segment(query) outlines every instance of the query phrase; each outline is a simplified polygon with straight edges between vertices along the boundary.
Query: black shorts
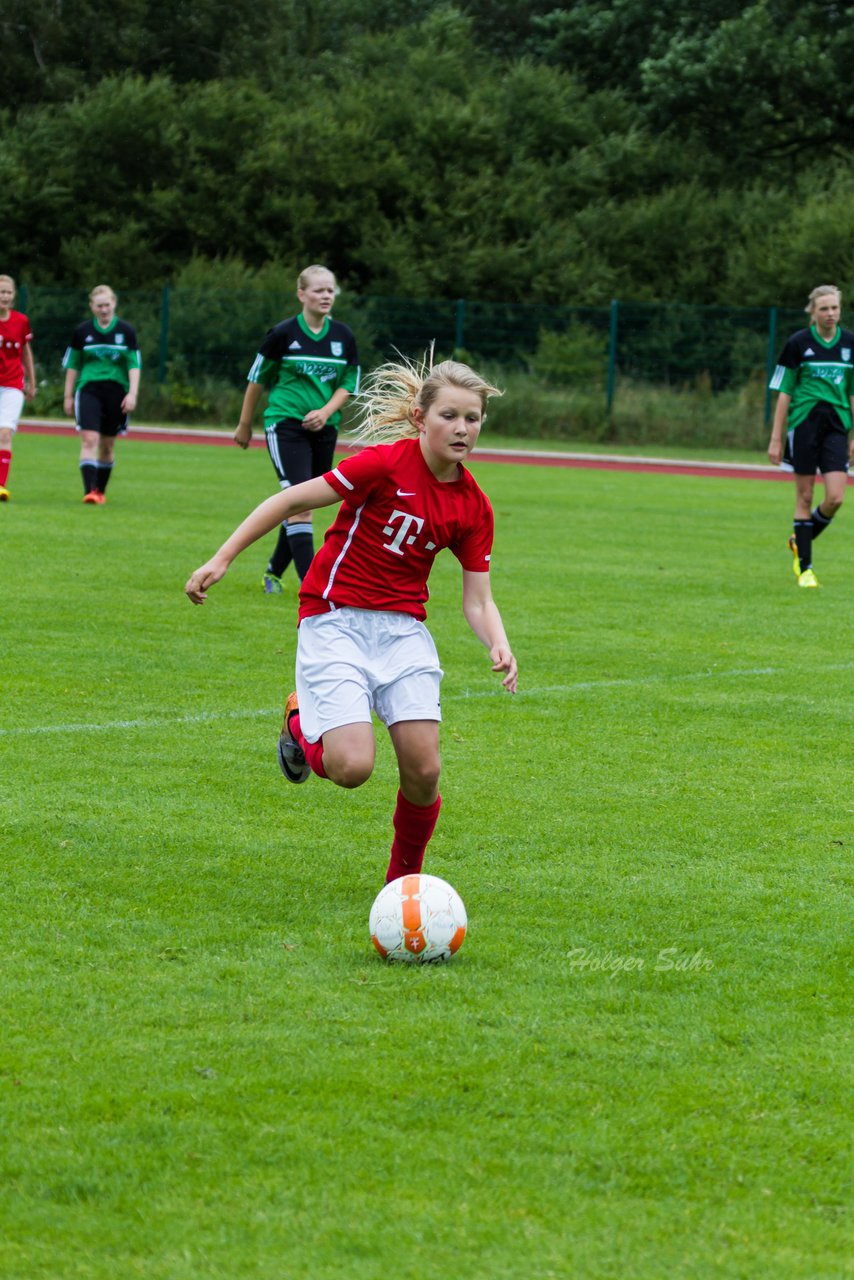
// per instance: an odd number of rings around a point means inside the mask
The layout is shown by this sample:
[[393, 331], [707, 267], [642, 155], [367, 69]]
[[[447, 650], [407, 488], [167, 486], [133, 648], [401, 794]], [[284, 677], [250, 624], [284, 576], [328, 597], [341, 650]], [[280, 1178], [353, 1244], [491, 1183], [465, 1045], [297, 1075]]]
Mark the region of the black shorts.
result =
[[326, 424], [320, 431], [309, 431], [297, 419], [284, 419], [265, 431], [267, 447], [282, 488], [286, 488], [320, 476], [332, 469], [333, 460], [337, 438], [337, 429]]
[[844, 472], [849, 471], [849, 436], [834, 410], [828, 405], [818, 404], [803, 422], [787, 433], [785, 448], [781, 466], [799, 475], [812, 476], [817, 473]]
[[114, 380], [89, 382], [75, 394], [75, 413], [77, 425], [79, 430], [97, 432], [103, 436], [113, 437], [124, 434], [127, 430], [129, 419], [122, 409], [122, 402], [127, 392], [123, 385]]

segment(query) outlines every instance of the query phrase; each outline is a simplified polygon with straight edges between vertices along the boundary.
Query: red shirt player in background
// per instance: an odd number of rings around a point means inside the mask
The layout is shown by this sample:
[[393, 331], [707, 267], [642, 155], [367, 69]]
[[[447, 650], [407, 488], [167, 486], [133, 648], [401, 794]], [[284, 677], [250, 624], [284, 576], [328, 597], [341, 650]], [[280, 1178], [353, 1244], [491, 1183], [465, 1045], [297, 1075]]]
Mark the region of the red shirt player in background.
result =
[[14, 279], [7, 275], [0, 275], [0, 502], [9, 501], [10, 493], [6, 486], [12, 457], [12, 439], [20, 418], [25, 396], [27, 400], [32, 400], [36, 392], [35, 369], [31, 346], [32, 335], [27, 317], [12, 309], [16, 291]]
[[517, 689], [517, 666], [491, 593], [489, 569], [494, 520], [490, 504], [462, 463], [477, 442], [489, 396], [502, 394], [465, 365], [449, 361], [434, 365], [385, 364], [370, 377], [362, 399], [360, 439], [381, 442], [343, 461], [326, 474], [278, 493], [258, 506], [211, 559], [191, 576], [184, 589], [193, 603], [203, 603], [208, 588], [221, 579], [237, 554], [293, 514], [339, 502], [343, 503], [301, 586], [295, 692], [288, 697], [278, 751], [281, 770], [290, 781], [303, 782], [312, 772], [349, 789], [363, 784], [373, 771], [376, 747], [371, 712], [387, 726], [398, 761], [399, 787], [393, 821], [394, 837], [386, 881], [419, 871], [440, 810], [439, 781], [440, 664], [434, 643], [424, 624], [428, 575], [438, 551], [448, 546], [462, 566], [464, 617], [489, 652], [493, 670], [503, 674], [503, 686], [512, 694]]

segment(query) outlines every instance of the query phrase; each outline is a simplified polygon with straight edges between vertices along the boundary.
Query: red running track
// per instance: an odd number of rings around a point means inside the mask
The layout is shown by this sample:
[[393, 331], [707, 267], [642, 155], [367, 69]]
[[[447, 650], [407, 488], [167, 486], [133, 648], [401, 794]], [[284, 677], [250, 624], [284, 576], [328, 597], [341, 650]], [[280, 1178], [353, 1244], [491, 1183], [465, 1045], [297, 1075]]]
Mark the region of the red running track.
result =
[[[771, 480], [791, 480], [791, 474], [767, 464], [751, 464], [673, 460], [652, 458], [533, 450], [529, 451], [477, 448], [472, 461], [511, 463], [518, 465], [553, 466], [648, 473]], [[148, 441], [184, 444], [203, 444], [234, 447], [230, 432], [153, 426], [133, 427], [127, 438], [132, 441]], [[71, 425], [54, 421], [27, 418], [20, 421], [19, 430], [24, 433], [62, 435], [75, 435], [77, 430]], [[338, 440], [338, 451], [346, 453], [356, 451], [360, 446]], [[250, 447], [265, 448], [264, 436], [254, 435]]]

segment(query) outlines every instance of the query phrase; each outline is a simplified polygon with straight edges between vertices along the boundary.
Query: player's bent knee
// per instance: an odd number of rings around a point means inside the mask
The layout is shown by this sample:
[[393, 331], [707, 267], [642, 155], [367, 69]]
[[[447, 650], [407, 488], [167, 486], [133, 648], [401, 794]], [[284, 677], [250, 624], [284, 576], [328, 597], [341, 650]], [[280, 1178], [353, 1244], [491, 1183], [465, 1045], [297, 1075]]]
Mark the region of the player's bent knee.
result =
[[376, 751], [373, 731], [370, 725], [358, 723], [331, 730], [323, 735], [323, 766], [328, 778], [341, 787], [351, 789], [361, 786], [371, 775], [374, 766]]
[[345, 759], [328, 761], [324, 754], [324, 768], [329, 778], [337, 785], [347, 789], [354, 789], [364, 784], [371, 775], [373, 768], [373, 760], [369, 761], [361, 759]]

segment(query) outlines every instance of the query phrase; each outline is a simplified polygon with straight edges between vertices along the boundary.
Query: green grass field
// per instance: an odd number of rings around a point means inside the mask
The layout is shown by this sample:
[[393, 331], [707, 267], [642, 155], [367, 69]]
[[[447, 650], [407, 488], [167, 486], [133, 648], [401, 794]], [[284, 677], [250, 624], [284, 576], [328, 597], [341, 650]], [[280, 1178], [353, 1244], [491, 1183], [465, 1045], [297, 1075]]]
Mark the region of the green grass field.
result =
[[264, 452], [123, 441], [106, 507], [83, 507], [73, 438], [19, 436], [6, 507], [0, 507], [3, 1035], [0, 1039], [0, 1272], [6, 1280], [414, 1280], [436, 1275], [471, 1280], [704, 1280], [708, 1277], [821, 1280], [846, 1274], [846, 984], [843, 941], [851, 919], [845, 880], [854, 836], [849, 745], [854, 731], [854, 513], [846, 509], [816, 548], [821, 592], [797, 591], [785, 545], [793, 497], [788, 485], [747, 481], [473, 464], [498, 516], [493, 586], [520, 663], [520, 695], [506, 696], [461, 615], [459, 569], [450, 555], [436, 563], [429, 620], [444, 663], [443, 812], [425, 866], [461, 891], [471, 919], [465, 947], [448, 967], [391, 969], [371, 949], [366, 917], [385, 870], [396, 779], [387, 738], [370, 782], [346, 794], [319, 780], [288, 788], [274, 761], [282, 696], [292, 687], [296, 593], [267, 599], [258, 587], [266, 548], [249, 549], [200, 610], [185, 601], [182, 583], [274, 483]]

